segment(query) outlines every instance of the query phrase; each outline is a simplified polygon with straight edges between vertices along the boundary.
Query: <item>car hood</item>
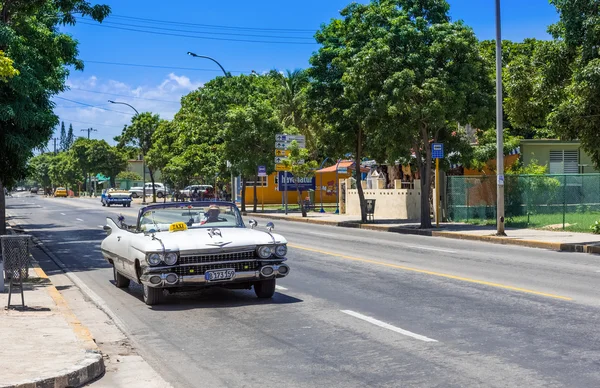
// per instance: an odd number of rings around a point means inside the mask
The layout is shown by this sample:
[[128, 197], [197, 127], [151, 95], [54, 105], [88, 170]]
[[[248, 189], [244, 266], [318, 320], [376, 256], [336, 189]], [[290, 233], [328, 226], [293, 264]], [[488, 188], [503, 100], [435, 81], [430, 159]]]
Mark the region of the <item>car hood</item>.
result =
[[[176, 232], [161, 232], [155, 233], [155, 237], [161, 240], [164, 245], [166, 250], [180, 251], [180, 252], [204, 250], [229, 250], [240, 247], [254, 247], [258, 245], [273, 244], [274, 242], [278, 244], [286, 244], [287, 240], [281, 235], [274, 233], [270, 234], [266, 232], [257, 230], [242, 228], [220, 228], [221, 235], [213, 234], [209, 233], [209, 229], [199, 228]], [[137, 241], [135, 245], [138, 250], [146, 252], [151, 251], [161, 251], [162, 247], [159, 241], [153, 239], [149, 234], [142, 239]]]

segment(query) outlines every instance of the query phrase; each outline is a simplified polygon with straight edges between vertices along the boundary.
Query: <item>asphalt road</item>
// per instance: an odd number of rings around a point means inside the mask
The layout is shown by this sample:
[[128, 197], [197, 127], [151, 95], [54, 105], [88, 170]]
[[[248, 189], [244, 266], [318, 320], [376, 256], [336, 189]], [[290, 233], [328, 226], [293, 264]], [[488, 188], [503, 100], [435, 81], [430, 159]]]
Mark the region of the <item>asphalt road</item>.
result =
[[[168, 381], [176, 387], [367, 387], [600, 387], [600, 334], [596, 329], [600, 311], [600, 260], [595, 256], [428, 237], [412, 236], [281, 221], [276, 221], [276, 231], [289, 239], [290, 276], [280, 281], [278, 291], [271, 301], [258, 300], [252, 291], [217, 290], [169, 296], [164, 304], [150, 308], [143, 304], [139, 285], [122, 291], [112, 284], [112, 271], [99, 252], [105, 217], [122, 214], [133, 223], [139, 208], [102, 208], [98, 200], [28, 197], [7, 199], [8, 212], [14, 221], [43, 241], [119, 318], [145, 358]], [[42, 266], [50, 274], [58, 270], [55, 264], [41, 256]]]

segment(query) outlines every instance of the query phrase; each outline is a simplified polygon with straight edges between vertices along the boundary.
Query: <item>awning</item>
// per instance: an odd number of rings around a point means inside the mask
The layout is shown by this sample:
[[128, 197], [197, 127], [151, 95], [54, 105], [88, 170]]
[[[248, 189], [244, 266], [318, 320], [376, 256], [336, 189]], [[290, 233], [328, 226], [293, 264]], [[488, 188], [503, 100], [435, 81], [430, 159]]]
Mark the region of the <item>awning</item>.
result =
[[[339, 166], [337, 163], [329, 167], [324, 168], [316, 171], [316, 173], [336, 172], [336, 168], [345, 168], [348, 170], [353, 170], [355, 169], [355, 165], [354, 161], [350, 160], [343, 160], [345, 161], [340, 161]], [[365, 173], [371, 171], [367, 168], [361, 167], [361, 172]]]

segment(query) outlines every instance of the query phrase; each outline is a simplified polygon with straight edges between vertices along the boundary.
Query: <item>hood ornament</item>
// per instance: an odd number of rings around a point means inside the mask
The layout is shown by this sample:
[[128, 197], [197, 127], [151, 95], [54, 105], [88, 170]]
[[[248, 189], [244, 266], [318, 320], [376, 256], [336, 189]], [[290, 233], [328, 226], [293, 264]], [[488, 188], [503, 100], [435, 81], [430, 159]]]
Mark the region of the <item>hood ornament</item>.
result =
[[218, 242], [206, 244], [207, 245], [212, 246], [216, 246], [220, 248], [221, 248], [229, 244], [231, 244], [231, 241], [227, 242], [223, 241], [224, 242]]

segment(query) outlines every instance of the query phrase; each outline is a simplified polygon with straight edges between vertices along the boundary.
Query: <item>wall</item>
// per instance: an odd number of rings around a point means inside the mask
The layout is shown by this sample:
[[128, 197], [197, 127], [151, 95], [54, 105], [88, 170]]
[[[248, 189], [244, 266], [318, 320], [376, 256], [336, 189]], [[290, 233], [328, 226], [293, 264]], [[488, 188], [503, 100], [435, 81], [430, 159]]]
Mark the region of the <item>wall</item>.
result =
[[[128, 160], [127, 172], [128, 171], [137, 173], [140, 177], [143, 177], [143, 161], [139, 160]], [[155, 182], [162, 183], [162, 175], [159, 169], [154, 173]], [[150, 175], [148, 169], [146, 169], [146, 183], [151, 182]], [[137, 185], [138, 182], [134, 182], [134, 185]], [[141, 185], [142, 181], [139, 181], [139, 185]]]
[[579, 151], [579, 164], [588, 166], [584, 167], [580, 167], [580, 173], [598, 173], [600, 170], [595, 169], [590, 156], [580, 148], [579, 142], [568, 142], [549, 140], [544, 141], [534, 142], [521, 141], [521, 152], [523, 156], [523, 161], [524, 165], [528, 165], [535, 159], [539, 165], [545, 165], [549, 166], [549, 161], [550, 151], [553, 150]]
[[[335, 180], [336, 182], [336, 172], [316, 173], [316, 180], [315, 203], [320, 205], [321, 201], [321, 191], [323, 203], [328, 204], [335, 204], [337, 201]], [[274, 173], [263, 179], [267, 180], [267, 187], [257, 186], [257, 197], [259, 206], [264, 200], [264, 204], [282, 204], [282, 193], [276, 189], [275, 180], [277, 173]], [[297, 192], [293, 186], [288, 186], [288, 204], [297, 204]], [[253, 204], [254, 198], [254, 187], [249, 184], [246, 188], [246, 204]], [[339, 180], [349, 178], [351, 170], [346, 174], [338, 174]], [[308, 197], [309, 193], [304, 191], [302, 196]], [[319, 190], [322, 184], [323, 190]]]
[[[419, 220], [421, 208], [420, 202], [421, 198], [420, 181], [415, 180], [415, 189], [396, 189], [364, 190], [365, 199], [376, 199], [374, 219], [390, 219]], [[360, 207], [358, 193], [357, 189], [346, 189], [346, 199], [345, 214], [360, 217]]]

